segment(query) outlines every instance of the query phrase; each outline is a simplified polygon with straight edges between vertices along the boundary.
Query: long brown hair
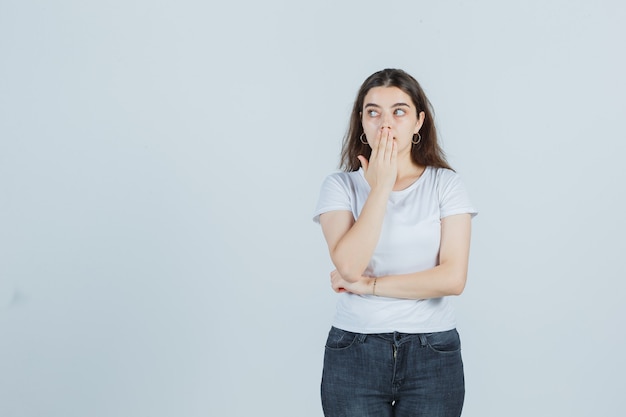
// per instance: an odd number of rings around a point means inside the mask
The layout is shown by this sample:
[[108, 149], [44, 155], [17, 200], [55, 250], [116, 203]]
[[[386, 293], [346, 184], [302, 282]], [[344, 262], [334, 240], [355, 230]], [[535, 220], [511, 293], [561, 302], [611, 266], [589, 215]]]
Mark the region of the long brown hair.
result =
[[384, 69], [373, 74], [366, 79], [360, 88], [355, 101], [351, 115], [349, 127], [343, 141], [341, 156], [340, 168], [347, 172], [358, 170], [361, 166], [357, 156], [362, 155], [368, 159], [371, 154], [370, 146], [361, 142], [360, 137], [363, 132], [361, 116], [363, 110], [364, 98], [370, 89], [376, 87], [397, 87], [410, 96], [417, 110], [418, 115], [422, 110], [426, 115], [420, 131], [421, 139], [418, 145], [413, 145], [411, 151], [412, 160], [419, 165], [451, 169], [446, 160], [445, 155], [437, 140], [437, 134], [434, 122], [432, 106], [420, 85], [412, 76], [400, 69]]

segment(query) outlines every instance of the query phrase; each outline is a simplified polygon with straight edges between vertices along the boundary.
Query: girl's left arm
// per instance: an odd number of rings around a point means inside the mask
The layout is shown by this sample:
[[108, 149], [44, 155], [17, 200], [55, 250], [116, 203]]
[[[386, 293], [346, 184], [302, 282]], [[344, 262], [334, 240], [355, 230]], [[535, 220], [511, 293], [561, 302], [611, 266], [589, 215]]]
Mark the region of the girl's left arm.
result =
[[441, 236], [439, 265], [427, 270], [407, 274], [382, 276], [374, 278], [362, 276], [357, 282], [346, 282], [335, 269], [331, 274], [331, 282], [333, 289], [337, 292], [347, 291], [357, 294], [372, 294], [379, 296], [408, 299], [419, 299], [436, 298], [451, 295], [459, 295], [463, 292], [466, 282], [468, 266], [471, 231], [471, 214], [460, 214], [446, 217], [441, 220]]

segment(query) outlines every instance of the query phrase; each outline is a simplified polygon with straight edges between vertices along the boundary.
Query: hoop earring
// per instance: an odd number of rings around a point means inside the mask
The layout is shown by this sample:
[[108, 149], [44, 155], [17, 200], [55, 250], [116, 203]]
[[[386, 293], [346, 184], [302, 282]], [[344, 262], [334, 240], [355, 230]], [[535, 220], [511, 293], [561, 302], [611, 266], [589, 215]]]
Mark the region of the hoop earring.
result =
[[416, 135], [418, 136], [418, 140], [416, 142], [414, 141], [415, 135], [414, 133], [413, 138], [411, 141], [413, 145], [418, 145], [421, 141], [422, 138], [420, 133], [418, 132]]
[[359, 137], [360, 142], [363, 144], [367, 145], [368, 143], [366, 138], [365, 137], [365, 142], [363, 138], [365, 135], [364, 131]]

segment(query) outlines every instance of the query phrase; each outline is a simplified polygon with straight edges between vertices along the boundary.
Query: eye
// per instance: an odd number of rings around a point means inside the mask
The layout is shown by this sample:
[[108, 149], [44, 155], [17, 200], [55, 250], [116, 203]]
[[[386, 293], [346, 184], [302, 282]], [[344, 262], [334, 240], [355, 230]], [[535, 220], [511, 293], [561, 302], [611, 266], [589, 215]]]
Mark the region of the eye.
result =
[[378, 111], [374, 110], [367, 110], [367, 115], [370, 117], [375, 117], [379, 115]]
[[394, 115], [399, 116], [403, 116], [407, 113], [406, 112], [404, 109], [398, 108], [394, 110]]

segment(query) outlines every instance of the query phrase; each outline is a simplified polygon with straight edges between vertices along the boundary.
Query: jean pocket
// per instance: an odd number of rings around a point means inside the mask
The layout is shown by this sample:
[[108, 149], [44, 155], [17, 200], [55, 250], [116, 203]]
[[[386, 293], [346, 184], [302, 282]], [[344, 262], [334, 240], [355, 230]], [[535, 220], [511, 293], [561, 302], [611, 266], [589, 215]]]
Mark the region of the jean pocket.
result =
[[448, 331], [431, 333], [426, 335], [427, 340], [429, 348], [434, 351], [440, 353], [458, 353], [461, 349], [461, 344], [459, 335], [456, 329], [453, 329]]
[[325, 347], [331, 350], [341, 350], [346, 349], [350, 347], [354, 344], [357, 339], [359, 334], [339, 329], [335, 327], [331, 327], [328, 336]]

